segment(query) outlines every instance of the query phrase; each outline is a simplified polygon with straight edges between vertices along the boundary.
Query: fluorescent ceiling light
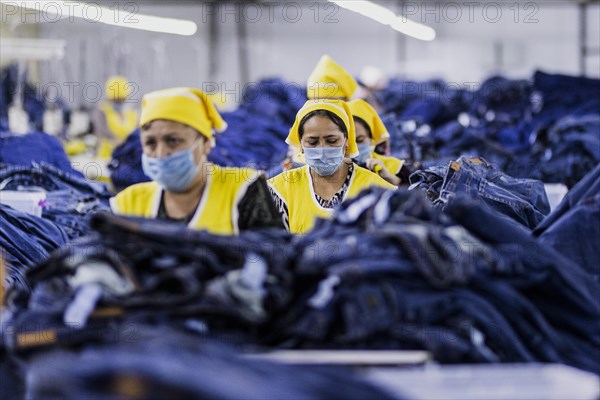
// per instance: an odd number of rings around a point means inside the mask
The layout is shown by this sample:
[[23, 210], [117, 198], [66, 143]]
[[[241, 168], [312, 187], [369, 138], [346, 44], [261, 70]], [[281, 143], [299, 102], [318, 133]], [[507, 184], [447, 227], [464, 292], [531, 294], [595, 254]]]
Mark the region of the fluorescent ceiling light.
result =
[[48, 15], [50, 21], [53, 18], [79, 18], [94, 22], [98, 22], [110, 25], [122, 27], [157, 32], [190, 36], [196, 33], [197, 29], [197, 25], [195, 22], [188, 20], [160, 17], [129, 12], [125, 10], [113, 9], [99, 6], [97, 3], [89, 3], [77, 1], [55, 1], [49, 2], [39, 1], [0, 0], [2, 4], [31, 9], [35, 9]]
[[427, 41], [431, 41], [435, 39], [436, 33], [434, 29], [426, 25], [415, 22], [402, 15], [397, 15], [389, 9], [371, 1], [351, 0], [328, 0], [340, 7], [355, 12], [372, 19], [382, 24], [387, 25], [397, 31], [417, 39]]

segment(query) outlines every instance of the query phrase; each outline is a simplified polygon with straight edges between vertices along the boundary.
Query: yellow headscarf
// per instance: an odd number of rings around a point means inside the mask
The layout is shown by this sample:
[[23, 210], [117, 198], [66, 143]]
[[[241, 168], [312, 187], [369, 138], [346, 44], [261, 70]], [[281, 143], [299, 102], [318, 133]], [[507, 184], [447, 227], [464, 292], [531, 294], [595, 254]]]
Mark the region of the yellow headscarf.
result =
[[358, 88], [358, 84], [352, 76], [342, 67], [327, 55], [323, 55], [308, 79], [307, 86], [307, 96], [309, 99], [340, 98], [347, 100], [352, 98]]
[[153, 120], [162, 119], [179, 122], [187, 125], [197, 130], [204, 136], [212, 141], [214, 137], [213, 131], [220, 132], [224, 131], [228, 126], [221, 116], [212, 102], [205, 93], [198, 89], [190, 88], [173, 88], [156, 91], [146, 94], [142, 100], [142, 108], [140, 120], [140, 127]]
[[106, 98], [111, 101], [124, 100], [130, 95], [132, 86], [128, 83], [126, 78], [122, 76], [113, 76], [108, 79], [105, 86]]
[[362, 119], [368, 126], [372, 135], [372, 139], [371, 141], [373, 145], [377, 145], [386, 141], [390, 138], [388, 131], [375, 109], [367, 102], [361, 99], [357, 99], [349, 102], [347, 102], [353, 116]]
[[308, 100], [298, 112], [294, 123], [286, 140], [287, 144], [295, 146], [300, 151], [301, 145], [299, 133], [299, 129], [300, 123], [305, 116], [314, 111], [319, 110], [326, 110], [331, 112], [340, 118], [346, 127], [348, 132], [348, 145], [347, 156], [351, 158], [357, 157], [359, 153], [357, 148], [354, 122], [353, 117], [347, 103], [341, 100], [323, 99], [319, 100]]

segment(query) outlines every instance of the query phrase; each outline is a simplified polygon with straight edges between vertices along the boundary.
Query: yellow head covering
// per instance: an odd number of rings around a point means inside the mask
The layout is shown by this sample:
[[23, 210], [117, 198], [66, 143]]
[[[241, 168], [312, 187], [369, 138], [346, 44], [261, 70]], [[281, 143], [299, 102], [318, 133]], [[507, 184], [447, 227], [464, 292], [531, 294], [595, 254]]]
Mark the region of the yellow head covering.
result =
[[357, 99], [349, 102], [347, 102], [353, 116], [364, 120], [370, 129], [372, 136], [372, 144], [377, 145], [384, 142], [389, 139], [389, 133], [375, 109], [367, 102], [361, 99]]
[[359, 153], [356, 142], [355, 128], [353, 118], [347, 103], [341, 100], [323, 99], [319, 100], [308, 100], [298, 112], [294, 123], [285, 142], [300, 149], [301, 145], [299, 133], [299, 129], [300, 123], [305, 116], [314, 111], [319, 110], [326, 110], [331, 112], [340, 118], [346, 126], [348, 133], [348, 145], [347, 156], [351, 158], [357, 157]]
[[131, 91], [131, 85], [127, 81], [125, 77], [121, 76], [111, 76], [107, 81], [105, 86], [106, 98], [111, 101], [124, 100], [130, 95]]
[[212, 131], [221, 132], [228, 128], [226, 123], [221, 116], [212, 102], [210, 101], [205, 93], [198, 89], [190, 88], [173, 88], [156, 91], [146, 94], [142, 100], [142, 108], [139, 126], [141, 126], [153, 120], [162, 119], [179, 122], [189, 126], [195, 129], [208, 139], [212, 140], [214, 136]]
[[358, 84], [352, 76], [342, 67], [338, 64], [328, 55], [324, 55], [320, 60], [308, 79], [307, 86], [307, 98], [312, 99], [337, 98], [348, 99], [352, 98], [358, 88]]

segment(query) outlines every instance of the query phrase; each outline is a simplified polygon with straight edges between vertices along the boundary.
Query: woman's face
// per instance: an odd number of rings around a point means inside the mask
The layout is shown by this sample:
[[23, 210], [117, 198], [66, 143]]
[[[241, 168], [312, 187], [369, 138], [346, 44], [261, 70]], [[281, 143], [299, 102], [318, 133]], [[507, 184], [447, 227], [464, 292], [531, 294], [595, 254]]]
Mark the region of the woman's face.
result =
[[143, 152], [148, 156], [155, 158], [164, 158], [176, 152], [191, 148], [196, 142], [200, 142], [196, 147], [194, 153], [194, 157], [197, 164], [204, 160], [211, 150], [210, 141], [200, 134], [194, 129], [188, 126], [178, 122], [166, 120], [154, 120], [146, 130], [142, 130], [140, 134]]
[[359, 145], [365, 142], [370, 142], [371, 140], [369, 134], [367, 130], [362, 123], [355, 121], [356, 142]]
[[326, 117], [317, 115], [310, 118], [304, 123], [303, 128], [304, 133], [301, 140], [301, 144], [303, 148], [328, 147], [336, 147], [347, 146], [347, 141], [344, 134], [336, 124], [330, 119]]

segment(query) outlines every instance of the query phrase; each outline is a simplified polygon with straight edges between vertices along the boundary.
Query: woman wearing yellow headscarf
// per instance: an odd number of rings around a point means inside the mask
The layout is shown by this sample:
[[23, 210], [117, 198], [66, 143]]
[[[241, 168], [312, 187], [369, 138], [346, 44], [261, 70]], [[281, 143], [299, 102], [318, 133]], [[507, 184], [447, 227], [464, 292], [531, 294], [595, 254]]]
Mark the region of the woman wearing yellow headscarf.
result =
[[305, 233], [312, 228], [317, 217], [326, 218], [332, 215], [334, 208], [346, 200], [355, 197], [364, 189], [375, 186], [390, 189], [397, 189], [377, 175], [355, 164], [349, 159], [358, 155], [355, 137], [354, 121], [346, 102], [339, 100], [308, 100], [299, 111], [286, 141], [303, 152], [307, 165], [284, 172], [268, 180], [277, 207], [288, 229], [293, 233]]
[[208, 162], [207, 157], [214, 144], [213, 131], [222, 132], [227, 125], [212, 103], [201, 90], [189, 88], [174, 88], [149, 93], [142, 99], [142, 110], [139, 124], [141, 128], [140, 136], [143, 150], [142, 163], [144, 172], [152, 181], [131, 186], [110, 200], [113, 212], [123, 215], [176, 221], [186, 224], [192, 229], [205, 230], [214, 234], [233, 235], [241, 230], [263, 227], [284, 227], [274, 204], [262, 172], [249, 169], [219, 167]]
[[398, 186], [402, 183], [405, 173], [401, 171], [404, 164], [404, 160], [378, 154], [374, 150], [375, 146], [388, 140], [389, 136], [387, 129], [373, 107], [365, 101], [361, 99], [357, 99], [347, 103], [355, 121], [356, 138], [358, 149], [360, 154], [355, 159], [359, 165], [363, 165], [370, 170], [375, 171], [384, 179], [394, 185]]

